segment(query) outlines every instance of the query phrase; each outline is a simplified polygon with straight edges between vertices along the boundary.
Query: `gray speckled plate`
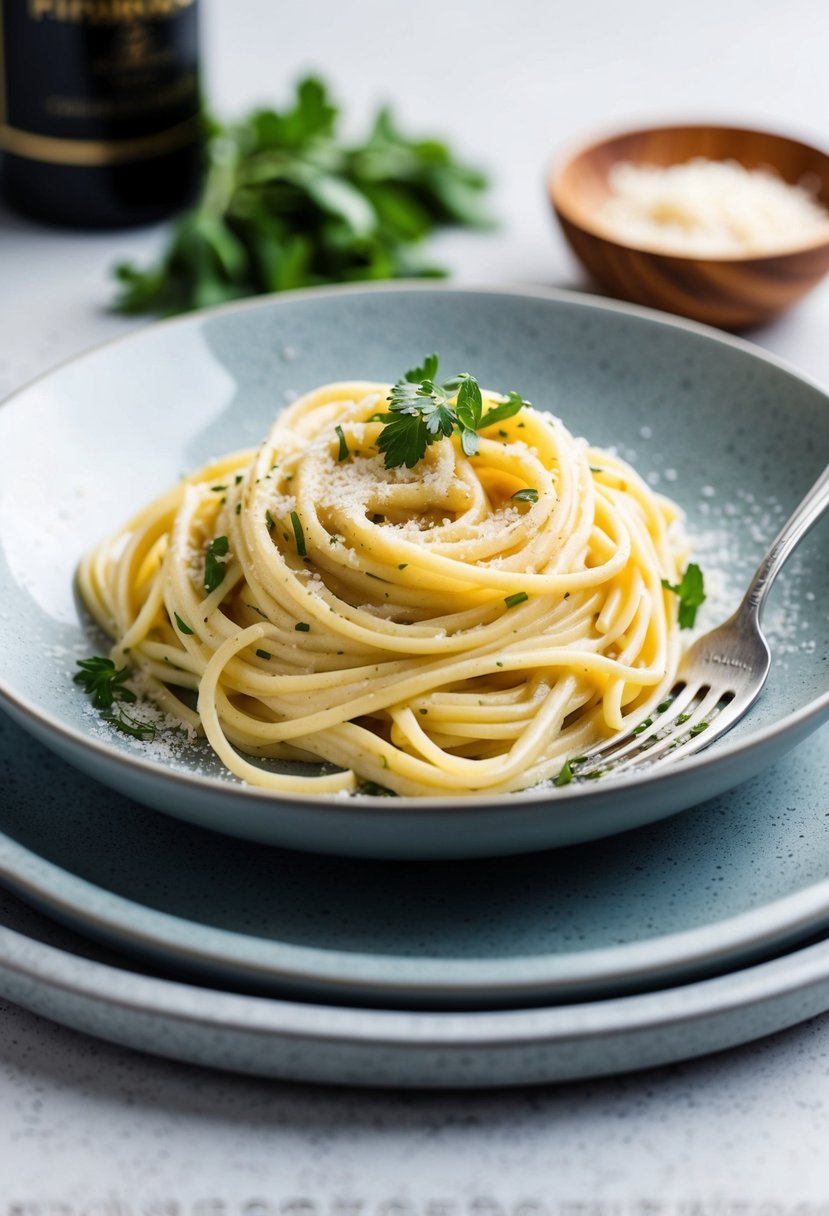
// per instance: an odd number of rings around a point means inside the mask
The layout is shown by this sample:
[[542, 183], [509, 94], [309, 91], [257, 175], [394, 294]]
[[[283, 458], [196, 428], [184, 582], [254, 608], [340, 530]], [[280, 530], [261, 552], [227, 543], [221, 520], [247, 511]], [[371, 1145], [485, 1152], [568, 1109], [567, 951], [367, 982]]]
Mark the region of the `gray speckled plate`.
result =
[[281, 797], [231, 780], [202, 748], [176, 756], [112, 733], [103, 739], [70, 675], [75, 658], [90, 650], [72, 593], [72, 574], [80, 553], [118, 520], [207, 457], [257, 441], [291, 394], [335, 378], [392, 379], [429, 349], [439, 349], [448, 366], [471, 367], [487, 384], [511, 384], [601, 445], [615, 445], [686, 508], [708, 572], [718, 566], [724, 591], [708, 605], [714, 617], [724, 615], [781, 518], [793, 507], [829, 458], [829, 400], [821, 390], [744, 343], [646, 310], [561, 293], [486, 291], [406, 284], [326, 290], [274, 297], [149, 327], [58, 369], [16, 395], [0, 411], [0, 698], [17, 720], [70, 762], [120, 791], [178, 817], [240, 837], [323, 852], [386, 857], [466, 857], [524, 852], [589, 840], [660, 819], [744, 781], [798, 742], [829, 713], [829, 569], [823, 560], [828, 522], [819, 525], [782, 579], [770, 611], [776, 663], [762, 699], [745, 719], [703, 754], [661, 772], [509, 796], [455, 799]]
[[653, 988], [746, 964], [829, 925], [829, 726], [766, 773], [687, 814], [618, 838], [540, 855], [464, 862], [396, 863], [320, 857], [230, 840], [132, 804], [65, 765], [0, 715], [0, 881], [53, 915], [170, 971], [254, 991], [410, 1008], [491, 1008], [551, 1001], [577, 1001]]
[[241, 995], [175, 982], [129, 968], [116, 956], [89, 946], [7, 895], [0, 900], [0, 996], [69, 1027], [139, 1050], [205, 1066], [291, 1080], [376, 1087], [473, 1088], [536, 1084], [608, 1075], [684, 1060], [754, 1040], [829, 1010], [829, 941], [822, 941], [745, 970], [666, 991], [583, 1004], [483, 1013], [435, 1013], [345, 1008]]

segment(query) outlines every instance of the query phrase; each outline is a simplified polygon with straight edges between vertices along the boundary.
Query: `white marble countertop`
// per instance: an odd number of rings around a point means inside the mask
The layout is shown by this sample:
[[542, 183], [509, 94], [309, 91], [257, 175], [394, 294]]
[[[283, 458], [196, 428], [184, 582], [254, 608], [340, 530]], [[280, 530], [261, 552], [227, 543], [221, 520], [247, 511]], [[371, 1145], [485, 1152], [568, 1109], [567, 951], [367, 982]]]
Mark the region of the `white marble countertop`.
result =
[[[502, 1093], [442, 1095], [335, 1091], [212, 1074], [97, 1042], [0, 1004], [0, 1216], [445, 1216], [795, 1216], [829, 1211], [829, 1015], [756, 1044], [701, 1061], [612, 1080]], [[829, 41], [829, 7], [812, 0], [702, 0], [681, 9], [649, 0], [585, 0], [578, 5], [536, 0], [422, 0], [415, 6], [389, 0], [317, 0], [303, 9], [266, 0], [203, 0], [208, 92], [220, 113], [241, 112], [250, 102], [283, 99], [292, 80], [309, 67], [327, 76], [358, 130], [379, 100], [392, 100], [407, 128], [444, 133], [471, 159], [491, 169], [499, 232], [443, 239], [438, 254], [464, 282], [585, 286], [550, 219], [542, 184], [547, 161], [571, 140], [594, 130], [652, 121], [700, 117], [747, 122], [829, 144], [825, 49]], [[108, 268], [122, 256], [145, 256], [160, 242], [159, 230], [81, 236], [48, 230], [0, 212], [0, 396], [60, 361], [136, 324], [108, 313]], [[750, 336], [824, 384], [829, 383], [829, 280], [782, 320]]]

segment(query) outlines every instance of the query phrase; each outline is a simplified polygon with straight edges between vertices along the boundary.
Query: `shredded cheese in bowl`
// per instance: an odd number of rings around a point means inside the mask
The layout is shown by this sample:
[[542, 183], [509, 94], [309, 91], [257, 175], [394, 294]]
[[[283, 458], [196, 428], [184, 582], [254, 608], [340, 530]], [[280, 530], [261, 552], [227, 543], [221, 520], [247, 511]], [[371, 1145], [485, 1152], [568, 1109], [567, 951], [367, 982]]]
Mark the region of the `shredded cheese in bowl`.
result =
[[624, 243], [677, 254], [715, 257], [782, 252], [829, 237], [829, 212], [816, 198], [817, 183], [788, 184], [769, 168], [747, 169], [735, 161], [715, 161], [697, 157], [684, 163], [666, 166], [620, 162], [612, 168], [608, 182], [611, 191], [596, 215]]

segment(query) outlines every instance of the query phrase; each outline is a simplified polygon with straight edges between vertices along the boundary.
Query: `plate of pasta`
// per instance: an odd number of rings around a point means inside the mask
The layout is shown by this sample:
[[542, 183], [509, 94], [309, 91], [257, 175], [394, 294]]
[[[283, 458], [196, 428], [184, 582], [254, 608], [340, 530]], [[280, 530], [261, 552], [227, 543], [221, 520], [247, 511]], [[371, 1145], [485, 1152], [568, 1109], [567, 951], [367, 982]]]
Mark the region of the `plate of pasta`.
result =
[[536, 850], [611, 835], [674, 813], [745, 780], [817, 726], [829, 710], [827, 571], [818, 558], [826, 533], [817, 528], [768, 609], [775, 664], [767, 691], [745, 720], [700, 755], [662, 770], [599, 779], [578, 763], [597, 743], [659, 717], [687, 640], [730, 612], [760, 552], [829, 455], [829, 403], [820, 389], [743, 342], [645, 310], [551, 291], [503, 291], [404, 284], [297, 292], [161, 323], [90, 353], [21, 391], [0, 410], [0, 442], [9, 466], [0, 495], [0, 705], [71, 763], [139, 801], [204, 826], [271, 844], [359, 856], [470, 857]]

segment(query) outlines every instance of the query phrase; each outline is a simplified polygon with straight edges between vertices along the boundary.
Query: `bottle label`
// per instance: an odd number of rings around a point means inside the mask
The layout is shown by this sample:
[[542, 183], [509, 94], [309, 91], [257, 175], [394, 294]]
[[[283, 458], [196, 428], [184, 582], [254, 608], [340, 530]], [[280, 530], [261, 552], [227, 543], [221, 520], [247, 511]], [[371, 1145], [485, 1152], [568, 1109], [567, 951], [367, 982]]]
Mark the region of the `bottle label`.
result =
[[127, 162], [155, 156], [192, 142], [200, 130], [198, 72], [197, 0], [0, 0], [0, 146], [9, 152], [37, 160], [76, 165]]

